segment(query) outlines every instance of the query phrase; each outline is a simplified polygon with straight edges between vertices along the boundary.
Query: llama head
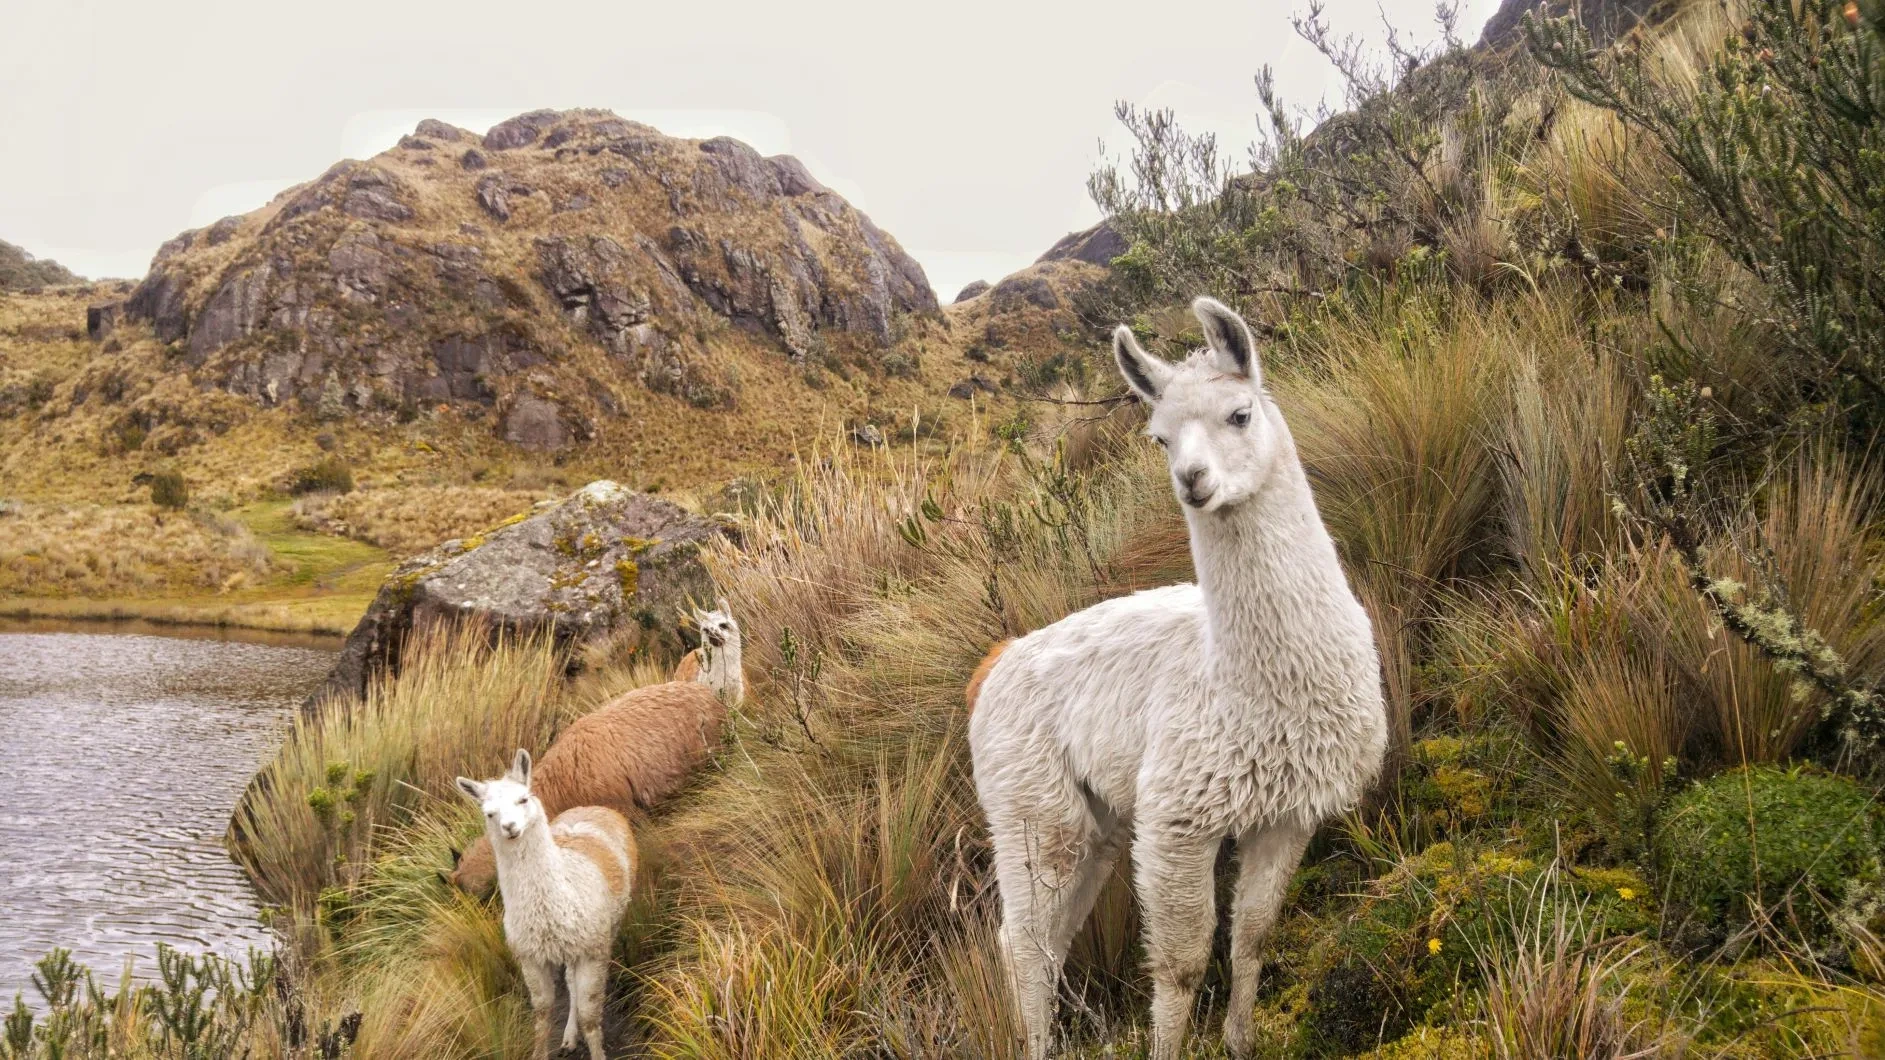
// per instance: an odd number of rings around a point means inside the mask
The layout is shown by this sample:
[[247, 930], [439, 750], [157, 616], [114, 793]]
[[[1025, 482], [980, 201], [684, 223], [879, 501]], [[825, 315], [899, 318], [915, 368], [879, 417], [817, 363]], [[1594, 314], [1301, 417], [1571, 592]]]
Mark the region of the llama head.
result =
[[457, 787], [470, 799], [479, 804], [485, 816], [487, 832], [495, 843], [498, 839], [515, 840], [533, 824], [545, 816], [541, 802], [530, 791], [531, 758], [526, 750], [518, 749], [511, 768], [503, 777], [481, 782], [460, 776], [456, 778]]
[[697, 608], [693, 610], [693, 618], [703, 642], [712, 650], [732, 645], [738, 646], [740, 638], [740, 628], [725, 597], [719, 597], [714, 610], [704, 611]]
[[1177, 365], [1147, 354], [1124, 324], [1114, 332], [1114, 352], [1123, 377], [1151, 409], [1146, 432], [1165, 449], [1175, 491], [1183, 504], [1210, 513], [1238, 504], [1259, 492], [1268, 478], [1278, 452], [1285, 443], [1275, 409], [1263, 387], [1254, 338], [1247, 324], [1238, 314], [1211, 298], [1201, 296], [1191, 305], [1209, 345]]

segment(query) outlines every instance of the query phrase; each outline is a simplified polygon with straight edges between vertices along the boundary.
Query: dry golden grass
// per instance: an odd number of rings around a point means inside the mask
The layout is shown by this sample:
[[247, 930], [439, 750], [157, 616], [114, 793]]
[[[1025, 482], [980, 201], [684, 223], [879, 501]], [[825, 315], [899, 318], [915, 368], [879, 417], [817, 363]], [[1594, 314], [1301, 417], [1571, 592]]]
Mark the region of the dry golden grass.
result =
[[297, 500], [294, 507], [296, 523], [304, 529], [362, 540], [398, 556], [411, 556], [450, 539], [467, 537], [527, 511], [549, 495], [543, 492], [459, 486], [365, 489], [343, 494], [314, 494]]
[[232, 591], [264, 578], [271, 572], [269, 551], [240, 521], [207, 513], [170, 511], [149, 505], [47, 505], [10, 504], [0, 516], [0, 596], [98, 597]]
[[404, 655], [400, 677], [376, 680], [363, 701], [338, 703], [316, 715], [299, 717], [276, 759], [259, 773], [230, 826], [231, 847], [267, 899], [287, 905], [299, 918], [312, 918], [323, 889], [355, 884], [388, 826], [407, 820], [424, 804], [454, 800], [452, 777], [492, 772], [494, 747], [524, 747], [540, 754], [562, 715], [563, 659], [547, 641], [503, 642], [491, 648], [483, 629], [464, 623], [435, 638], [416, 640]]
[[[1687, 771], [1712, 764], [1785, 763], [1794, 757], [1821, 718], [1821, 699], [1797, 685], [1792, 675], [1722, 629], [1673, 555], [1662, 549], [1618, 545], [1603, 564], [1556, 568], [1557, 575], [1481, 607], [1459, 600], [1450, 644], [1459, 655], [1466, 703], [1516, 713], [1545, 735], [1555, 767], [1588, 804], [1606, 813], [1621, 792], [1636, 806], [1654, 799], [1665, 778], [1667, 759]], [[1885, 668], [1885, 628], [1871, 595], [1880, 576], [1875, 473], [1833, 457], [1808, 454], [1794, 465], [1705, 557], [1717, 576], [1749, 578], [1753, 562], [1784, 591], [1807, 628], [1822, 631], [1858, 673]]]

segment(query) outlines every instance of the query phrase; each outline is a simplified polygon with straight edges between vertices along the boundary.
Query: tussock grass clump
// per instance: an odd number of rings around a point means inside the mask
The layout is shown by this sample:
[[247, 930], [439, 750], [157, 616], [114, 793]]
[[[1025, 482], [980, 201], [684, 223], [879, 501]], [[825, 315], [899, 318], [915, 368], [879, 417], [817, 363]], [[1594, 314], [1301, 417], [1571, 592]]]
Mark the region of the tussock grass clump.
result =
[[560, 694], [565, 664], [561, 653], [545, 638], [489, 642], [485, 630], [469, 623], [446, 626], [430, 636], [415, 637], [403, 654], [398, 677], [378, 677], [360, 701], [337, 701], [297, 719], [276, 759], [261, 770], [238, 808], [230, 830], [231, 848], [268, 900], [286, 905], [299, 920], [331, 913], [372, 862], [387, 831], [409, 822], [430, 802], [451, 799], [453, 777], [489, 772], [502, 748], [544, 749], [567, 706]]
[[328, 457], [311, 464], [295, 469], [290, 475], [287, 487], [289, 493], [297, 495], [323, 492], [346, 493], [354, 489], [354, 480], [351, 468], [338, 458]]
[[1374, 620], [1389, 701], [1394, 747], [1405, 748], [1411, 737], [1419, 668], [1437, 594], [1489, 558], [1482, 552], [1498, 498], [1495, 440], [1502, 432], [1518, 321], [1481, 320], [1464, 304], [1454, 312], [1415, 296], [1399, 304], [1337, 317], [1298, 351], [1307, 362], [1303, 375], [1278, 387], [1325, 521], [1341, 549], [1350, 578]]
[[159, 507], [171, 509], [183, 509], [189, 504], [189, 491], [182, 475], [174, 471], [162, 471], [152, 475], [150, 480], [151, 498], [152, 503]]
[[1509, 944], [1485, 946], [1480, 955], [1485, 983], [1483, 1013], [1492, 1056], [1500, 1060], [1550, 1060], [1573, 1057], [1608, 1060], [1659, 1055], [1659, 1049], [1673, 1049], [1677, 1042], [1658, 1042], [1648, 1029], [1634, 1023], [1626, 1012], [1622, 970], [1639, 952], [1614, 939], [1591, 941], [1586, 924], [1587, 905], [1562, 893], [1562, 877], [1555, 871], [1542, 876], [1508, 919]]

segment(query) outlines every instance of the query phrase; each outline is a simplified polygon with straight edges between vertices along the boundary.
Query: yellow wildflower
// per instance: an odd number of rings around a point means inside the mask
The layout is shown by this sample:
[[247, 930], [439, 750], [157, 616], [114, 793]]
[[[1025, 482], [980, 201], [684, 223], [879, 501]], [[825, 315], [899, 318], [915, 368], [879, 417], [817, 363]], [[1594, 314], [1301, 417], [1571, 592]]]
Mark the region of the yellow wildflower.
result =
[[1634, 889], [1629, 887], [1623, 887], [1618, 889], [1618, 896], [1625, 901], [1632, 901], [1636, 897], [1636, 893]]
[[1437, 938], [1430, 938], [1427, 944], [1427, 948], [1430, 954], [1437, 955], [1442, 951], [1443, 945], [1441, 940]]

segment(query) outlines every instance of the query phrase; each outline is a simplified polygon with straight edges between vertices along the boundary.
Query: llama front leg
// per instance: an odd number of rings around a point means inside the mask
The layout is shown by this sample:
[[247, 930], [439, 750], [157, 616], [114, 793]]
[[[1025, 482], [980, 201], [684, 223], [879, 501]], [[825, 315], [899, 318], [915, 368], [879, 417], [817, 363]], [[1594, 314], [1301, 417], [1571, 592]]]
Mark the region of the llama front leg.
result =
[[555, 966], [549, 963], [520, 958], [519, 962], [532, 1007], [534, 1030], [532, 1052], [532, 1060], [547, 1060], [556, 992]]
[[1026, 1038], [1027, 1056], [1032, 1060], [1043, 1060], [1051, 1045], [1059, 973], [1073, 932], [1068, 924], [1081, 889], [1082, 869], [1093, 853], [1081, 827], [1034, 828], [1024, 825], [995, 831], [996, 868], [1003, 909], [1002, 944]]
[[565, 1027], [560, 1046], [561, 1052], [575, 1049], [578, 1041], [578, 1013], [577, 968], [575, 964], [569, 964], [564, 967], [565, 982], [569, 1001], [567, 1008]]
[[[571, 965], [569, 977], [571, 999], [572, 1031], [579, 1029], [587, 1047], [590, 1060], [604, 1060], [602, 1036], [602, 1011], [606, 989], [608, 963], [606, 958], [591, 958]], [[565, 1048], [574, 1048], [574, 1033], [566, 1041]]]
[[1215, 912], [1213, 870], [1218, 844], [1215, 840], [1149, 830], [1142, 832], [1134, 846], [1135, 884], [1144, 917], [1147, 952], [1154, 984], [1152, 1060], [1178, 1060], [1191, 1017], [1196, 993], [1208, 965]]
[[1261, 967], [1260, 948], [1275, 920], [1312, 832], [1297, 825], [1252, 828], [1240, 837], [1238, 845], [1239, 872], [1234, 899], [1231, 942], [1232, 982], [1224, 1030], [1225, 1043], [1232, 1057], [1247, 1058], [1253, 1045], [1253, 1018]]

